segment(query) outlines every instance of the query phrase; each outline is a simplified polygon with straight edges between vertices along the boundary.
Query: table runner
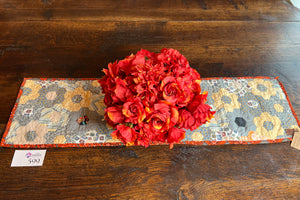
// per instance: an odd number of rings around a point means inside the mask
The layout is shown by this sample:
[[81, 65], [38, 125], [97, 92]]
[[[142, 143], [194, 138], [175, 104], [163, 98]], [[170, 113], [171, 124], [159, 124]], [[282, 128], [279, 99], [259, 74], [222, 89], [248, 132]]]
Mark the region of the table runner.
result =
[[[113, 130], [107, 125], [103, 117], [105, 109], [104, 97], [97, 79], [76, 79], [24, 78], [17, 99], [1, 141], [1, 146], [19, 148], [77, 147], [124, 145], [120, 141], [112, 139], [110, 135]], [[187, 130], [185, 138], [179, 144], [209, 145], [224, 144], [252, 144], [291, 141], [292, 136], [287, 134], [287, 129], [299, 129], [299, 122], [282, 84], [276, 78], [262, 77], [237, 77], [235, 78], [211, 78], [201, 79], [201, 89], [209, 93], [207, 102], [216, 112], [215, 117], [208, 123], [193, 131]], [[158, 145], [166, 143], [151, 143], [151, 145]]]

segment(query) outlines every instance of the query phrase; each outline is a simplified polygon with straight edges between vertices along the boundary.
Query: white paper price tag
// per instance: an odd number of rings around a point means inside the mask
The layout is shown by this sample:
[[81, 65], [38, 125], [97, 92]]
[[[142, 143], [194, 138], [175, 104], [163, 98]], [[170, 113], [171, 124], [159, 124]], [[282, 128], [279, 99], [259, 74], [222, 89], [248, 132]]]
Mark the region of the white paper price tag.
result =
[[42, 166], [46, 152], [46, 150], [15, 150], [15, 152], [12, 160], [11, 167], [19, 167]]

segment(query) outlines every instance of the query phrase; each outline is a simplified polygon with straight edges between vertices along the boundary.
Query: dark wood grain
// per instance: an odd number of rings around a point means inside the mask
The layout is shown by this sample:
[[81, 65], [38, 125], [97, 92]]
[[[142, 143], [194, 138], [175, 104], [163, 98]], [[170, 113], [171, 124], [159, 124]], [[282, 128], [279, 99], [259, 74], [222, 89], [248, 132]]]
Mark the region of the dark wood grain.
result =
[[[143, 48], [156, 52], [165, 47], [178, 49], [189, 61], [192, 67], [196, 68], [202, 77], [263, 76], [278, 77], [285, 87], [298, 117], [300, 116], [300, 10], [292, 6], [289, 1], [266, 0], [267, 1], [251, 0], [208, 1], [200, 0], [168, 1], [153, 0], [131, 1], [108, 1], [35, 0], [31, 1], [13, 0], [0, 0], [0, 135], [2, 134], [15, 101], [23, 77], [102, 77], [101, 69], [114, 60], [122, 58]], [[166, 146], [152, 146], [148, 148], [132, 147], [68, 148], [48, 149], [43, 167], [17, 168], [9, 168], [15, 149], [0, 148], [0, 199], [300, 199], [300, 164], [299, 151], [290, 147], [289, 143], [263, 145], [191, 146], [177, 145], [172, 151]]]
[[58, 198], [67, 199], [82, 199], [86, 198], [105, 199], [214, 199], [241, 199], [259, 199], [269, 197], [276, 197], [280, 199], [297, 199], [298, 195], [300, 170], [299, 152], [286, 144], [274, 144], [270, 145], [257, 145], [197, 146], [175, 146], [173, 150], [169, 150], [167, 146], [153, 146], [148, 148], [132, 147], [65, 149], [48, 149], [43, 168], [9, 168], [12, 156], [13, 150], [9, 148], [0, 154], [2, 162], [1, 166], [2, 180], [7, 180], [9, 184], [2, 184], [0, 194], [10, 199], [17, 197], [32, 199], [54, 199]]
[[0, 16], [0, 21], [81, 21], [168, 21], [172, 20], [179, 21], [224, 21], [228, 20], [247, 21], [253, 20], [280, 21], [300, 21], [299, 11], [288, 1], [267, 0], [263, 1], [255, 0], [244, 0], [240, 1], [232, 0], [227, 1], [221, 0], [210, 1], [200, 0], [166, 1], [156, 0], [150, 1], [148, 0], [134, 1], [111, 0], [101, 1], [92, 0], [75, 2], [70, 0], [65, 1], [45, 0], [36, 0], [28, 1], [13, 0], [9, 1], [4, 1], [0, 2], [2, 9]]

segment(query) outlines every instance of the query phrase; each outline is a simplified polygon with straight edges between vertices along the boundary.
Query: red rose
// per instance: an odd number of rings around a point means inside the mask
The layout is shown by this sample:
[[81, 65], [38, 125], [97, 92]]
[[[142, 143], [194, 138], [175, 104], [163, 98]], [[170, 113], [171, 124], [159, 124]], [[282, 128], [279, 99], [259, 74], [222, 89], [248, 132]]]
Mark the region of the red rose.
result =
[[103, 78], [98, 80], [99, 84], [100, 83], [102, 90], [103, 93], [110, 93], [114, 92], [116, 85], [114, 80], [115, 79], [108, 76], [104, 76]]
[[131, 55], [129, 56], [124, 59], [119, 61], [118, 64], [119, 68], [119, 72], [118, 76], [123, 79], [124, 79], [130, 74], [134, 71], [135, 71], [135, 68], [132, 63], [135, 58], [135, 56], [133, 55]]
[[114, 78], [118, 76], [119, 74], [119, 66], [116, 60], [114, 63], [109, 63], [108, 65], [108, 69], [103, 69], [103, 72], [108, 76], [111, 78]]
[[123, 106], [122, 112], [123, 114], [126, 118], [125, 122], [130, 122], [134, 124], [138, 124], [142, 122], [145, 119], [146, 115], [143, 104], [142, 104], [140, 99], [138, 98], [137, 98], [133, 100], [128, 100]]
[[124, 144], [129, 145], [133, 145], [136, 138], [136, 132], [133, 128], [123, 125], [117, 125], [116, 128], [116, 130], [111, 134], [113, 138], [121, 140]]
[[196, 129], [200, 126], [200, 124], [192, 114], [188, 111], [184, 109], [181, 109], [179, 112], [179, 117], [180, 115], [178, 122], [179, 127], [187, 129], [190, 129], [192, 131]]
[[174, 148], [173, 147], [173, 144], [179, 142], [183, 139], [184, 139], [185, 135], [185, 130], [184, 130], [180, 128], [173, 127], [169, 129], [167, 138], [167, 142], [170, 143], [170, 149]]
[[196, 96], [197, 95], [201, 93], [200, 81], [201, 82], [200, 80], [195, 80], [192, 84], [191, 89], [192, 87], [192, 90]]
[[137, 136], [135, 144], [138, 145], [146, 147], [148, 147], [151, 139], [150, 139], [148, 135], [146, 134], [145, 133], [143, 129], [139, 127], [140, 129], [138, 133], [137, 131]]
[[207, 99], [207, 93], [203, 93], [205, 94], [202, 94], [195, 96], [194, 100], [191, 102], [190, 103], [188, 107], [188, 111], [192, 114], [197, 121], [198, 124], [201, 125], [205, 123], [210, 120], [213, 116], [215, 112], [210, 110], [212, 109], [209, 105], [205, 104], [205, 103]]
[[169, 49], [164, 48], [164, 49], [161, 50], [161, 52], [157, 57], [157, 58], [159, 61], [164, 63], [168, 65], [174, 65], [178, 64], [178, 66], [184, 66], [182, 67], [189, 66], [187, 59], [181, 54], [176, 50], [171, 48]]
[[124, 119], [124, 115], [122, 113], [122, 109], [119, 107], [108, 107], [105, 111], [105, 113], [108, 119], [112, 122], [116, 124], [121, 123], [123, 123], [125, 118]]
[[195, 96], [193, 100], [189, 103], [188, 107], [187, 107], [189, 112], [193, 113], [198, 107], [200, 105], [205, 103], [207, 99], [207, 93], [203, 93], [205, 94], [200, 94]]
[[159, 131], [154, 129], [152, 124], [150, 123], [142, 123], [138, 126], [140, 126], [140, 132], [139, 132], [142, 137], [140, 138], [146, 138], [149, 140], [142, 139], [144, 143], [145, 142], [156, 141], [162, 142], [166, 142], [165, 141], [167, 137], [167, 130], [164, 131], [162, 130]]
[[144, 92], [138, 95], [138, 97], [142, 99], [142, 102], [145, 107], [149, 107], [153, 106], [154, 103], [157, 102], [158, 98], [157, 99], [157, 95], [154, 95], [156, 94], [152, 92], [154, 91], [147, 90], [149, 91], [144, 91]]
[[111, 93], [106, 93], [104, 97], [104, 101], [105, 105], [109, 106], [107, 107], [112, 106], [113, 102], [113, 100], [111, 96]]
[[137, 54], [134, 58], [132, 62], [132, 64], [133, 66], [138, 65], [144, 65], [145, 63], [145, 56], [143, 55]]
[[211, 111], [212, 108], [208, 105], [206, 104], [202, 104], [197, 107], [197, 108], [193, 113], [195, 118], [200, 122], [200, 125], [199, 126], [206, 123], [207, 122], [208, 122], [212, 119], [214, 114], [215, 114], [215, 111]]
[[158, 99], [158, 92], [156, 86], [157, 83], [149, 77], [148, 77], [146, 73], [138, 72], [136, 74], [135, 72], [136, 78], [135, 77], [134, 81], [136, 85], [135, 90], [137, 94], [137, 96], [141, 99], [144, 106], [149, 107], [153, 105]]
[[119, 62], [115, 61], [114, 63], [109, 63], [108, 66], [108, 71], [107, 69], [103, 69], [104, 73], [108, 76], [114, 79], [118, 77], [124, 79], [124, 78], [135, 70], [135, 68], [132, 64], [134, 61], [135, 60], [135, 56], [133, 55], [131, 55], [120, 61]]
[[139, 56], [140, 56], [140, 55], [144, 57], [147, 62], [147, 60], [154, 61], [155, 59], [155, 53], [151, 52], [147, 51], [149, 50], [141, 49], [142, 50], [138, 51], [136, 55]]
[[177, 78], [177, 82], [180, 87], [181, 89], [182, 87], [182, 95], [180, 99], [178, 99], [178, 105], [181, 109], [181, 107], [186, 107], [190, 101], [194, 98], [195, 94], [193, 93], [195, 93], [193, 85], [193, 82], [188, 79], [188, 77], [184, 77], [180, 78]]
[[148, 124], [149, 122], [150, 129], [151, 131], [156, 132], [162, 133], [172, 127], [177, 123], [178, 119], [178, 112], [177, 108], [173, 106], [168, 104], [168, 102], [159, 102], [161, 103], [156, 103], [150, 111], [149, 115], [146, 121]]
[[178, 84], [177, 83], [176, 78], [171, 76], [166, 76], [162, 81], [160, 89], [162, 91], [163, 97], [165, 100], [173, 104], [173, 105], [177, 104], [178, 100], [182, 98], [183, 94], [182, 95], [182, 90]]
[[117, 78], [116, 79], [116, 86], [115, 93], [116, 101], [115, 99], [116, 104], [118, 101], [116, 100], [119, 100], [123, 102], [124, 102], [128, 101], [126, 100], [133, 97], [133, 95], [131, 91], [124, 80]]

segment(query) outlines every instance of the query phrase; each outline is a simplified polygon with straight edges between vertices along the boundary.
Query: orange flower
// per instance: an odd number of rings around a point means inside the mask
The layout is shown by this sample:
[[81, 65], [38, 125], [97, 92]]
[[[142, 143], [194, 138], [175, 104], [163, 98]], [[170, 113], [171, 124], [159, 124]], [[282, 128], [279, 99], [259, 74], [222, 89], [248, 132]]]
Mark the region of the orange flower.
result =
[[125, 122], [130, 122], [134, 124], [139, 124], [145, 119], [146, 115], [143, 104], [141, 103], [141, 99], [139, 98], [137, 98], [133, 100], [129, 100], [128, 102], [124, 103], [122, 111], [123, 114], [126, 118]]
[[173, 126], [170, 130], [169, 128], [167, 139], [168, 143], [170, 143], [170, 149], [174, 148], [173, 147], [173, 144], [179, 142], [183, 139], [184, 139], [185, 135], [185, 131], [182, 129], [174, 127]]
[[171, 76], [166, 76], [162, 81], [160, 89], [161, 89], [163, 96], [164, 99], [174, 105], [176, 104], [180, 104], [181, 106], [185, 106], [188, 101], [189, 103], [192, 93], [193, 95], [191, 88], [185, 85], [182, 85], [182, 83], [179, 83], [183, 80], [182, 79], [178, 79], [178, 82], [176, 78]]
[[127, 100], [128, 99], [133, 97], [133, 95], [131, 91], [128, 87], [125, 81], [121, 79], [117, 78], [115, 79], [116, 83], [115, 96], [113, 98], [116, 103], [122, 102], [126, 102]]
[[179, 114], [177, 108], [171, 105], [167, 102], [162, 101], [162, 102], [155, 104], [147, 120], [148, 124], [149, 122], [150, 129], [154, 132], [160, 132], [160, 133], [164, 132], [168, 130], [176, 124], [178, 120], [179, 116]]
[[205, 104], [205, 103], [207, 99], [207, 93], [205, 93], [195, 96], [194, 100], [188, 105], [188, 110], [192, 115], [195, 119], [195, 123], [198, 127], [199, 126], [209, 121], [213, 118], [213, 116], [215, 113], [215, 111], [211, 111], [212, 108], [209, 105]]
[[136, 133], [134, 129], [124, 125], [117, 125], [117, 130], [113, 131], [113, 133], [111, 134], [114, 139], [118, 139], [122, 141], [124, 144], [129, 145], [133, 145], [136, 138]]
[[119, 107], [108, 107], [106, 110], [106, 116], [105, 114], [106, 119], [109, 123], [110, 125], [114, 126], [114, 125], [119, 123], [123, 123], [125, 118], [124, 119], [124, 115], [122, 113], [122, 109]]

